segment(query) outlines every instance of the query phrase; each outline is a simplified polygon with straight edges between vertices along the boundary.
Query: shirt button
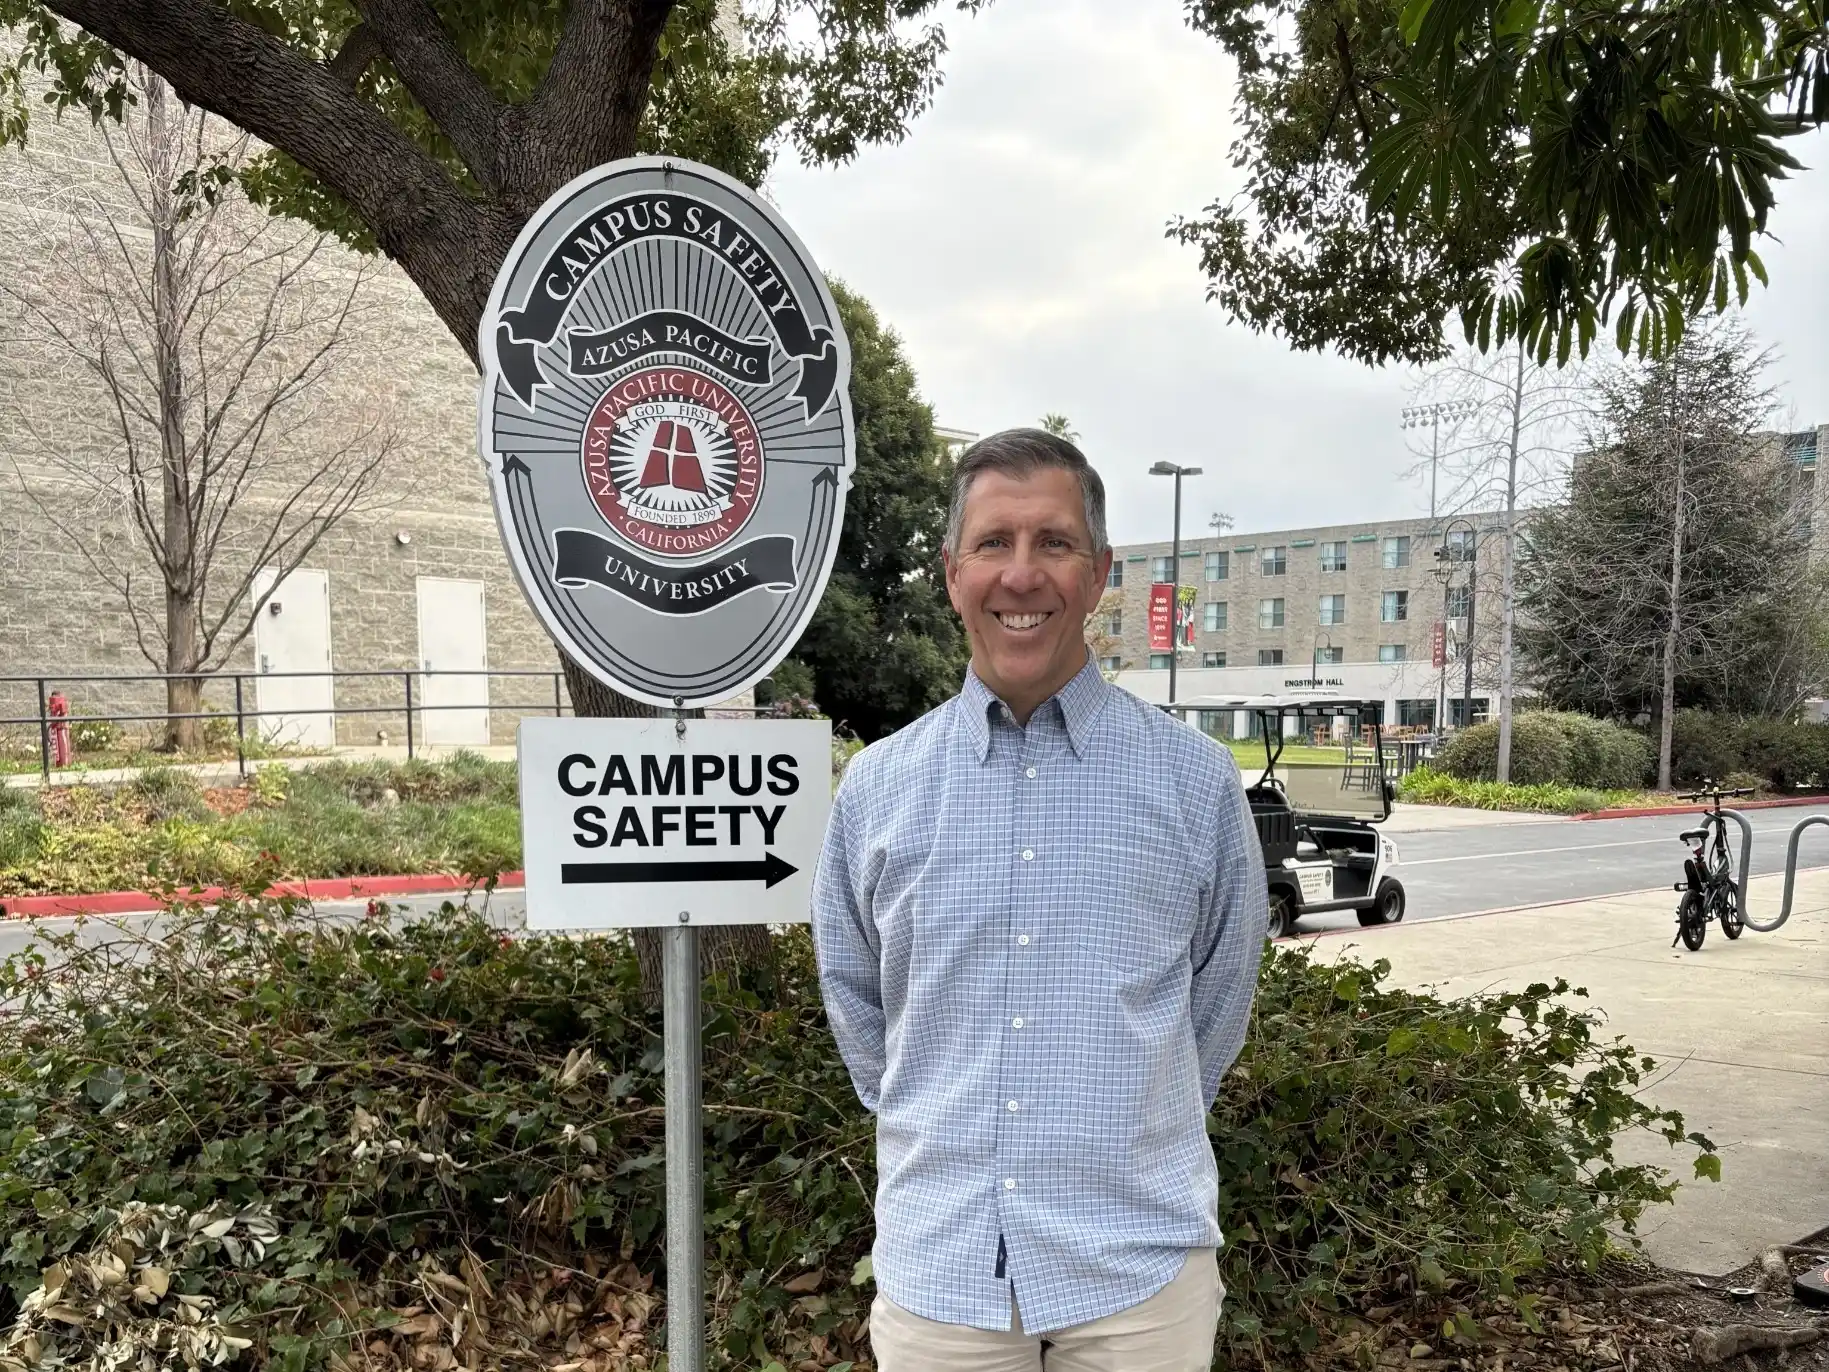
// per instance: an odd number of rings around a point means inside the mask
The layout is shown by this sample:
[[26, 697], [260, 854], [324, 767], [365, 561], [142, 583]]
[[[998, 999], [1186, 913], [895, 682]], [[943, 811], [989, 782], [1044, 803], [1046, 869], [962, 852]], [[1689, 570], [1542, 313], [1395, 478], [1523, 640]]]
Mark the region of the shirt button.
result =
[[1021, 852], [1021, 856], [1024, 861], [1031, 861], [1034, 857], [1034, 850], [1026, 848]]
[[1015, 1179], [1011, 1178], [1005, 1180], [1004, 1184], [1005, 1190], [1013, 1190], [1017, 1188], [1017, 1183]]
[[1012, 1020], [1012, 1027], [1018, 1029], [1022, 1028], [1024, 1025], [1024, 1019], [1021, 1017], [1017, 1017]]
[[1017, 940], [1020, 945], [1027, 946], [1030, 942], [1030, 937], [1026, 934], [1020, 934]]
[[1007, 1101], [1007, 1109], [1011, 1112], [1016, 1112], [1019, 1108], [1019, 1103], [1014, 1100]]
[[1031, 765], [1025, 772], [1025, 776], [1029, 779], [1035, 779], [1037, 776], [1037, 769]]

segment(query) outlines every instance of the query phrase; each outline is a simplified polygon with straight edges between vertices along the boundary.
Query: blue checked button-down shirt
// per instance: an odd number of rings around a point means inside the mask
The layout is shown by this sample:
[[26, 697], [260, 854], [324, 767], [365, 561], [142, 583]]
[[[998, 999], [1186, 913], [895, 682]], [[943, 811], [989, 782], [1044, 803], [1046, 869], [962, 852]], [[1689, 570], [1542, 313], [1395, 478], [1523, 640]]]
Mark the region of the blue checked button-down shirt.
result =
[[1216, 1170], [1204, 1120], [1246, 1030], [1267, 919], [1263, 860], [1235, 763], [1226, 749], [1103, 679], [1091, 663], [1020, 728], [973, 673], [959, 696], [853, 759], [837, 796], [814, 888], [813, 925], [828, 1017], [862, 1103], [879, 1117], [874, 1278], [890, 1300], [927, 1319], [1007, 1330], [1013, 1288], [1026, 1330], [1044, 1334], [1126, 1309], [1166, 1286], [1191, 1248], [1219, 1245]]

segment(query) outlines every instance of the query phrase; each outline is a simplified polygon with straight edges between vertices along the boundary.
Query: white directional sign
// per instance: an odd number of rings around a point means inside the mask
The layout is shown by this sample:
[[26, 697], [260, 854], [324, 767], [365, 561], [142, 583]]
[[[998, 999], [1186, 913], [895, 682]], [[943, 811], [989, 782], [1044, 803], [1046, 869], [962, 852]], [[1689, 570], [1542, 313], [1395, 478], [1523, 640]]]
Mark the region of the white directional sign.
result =
[[519, 752], [528, 928], [573, 930], [676, 925], [804, 922], [831, 800], [831, 733], [828, 721], [527, 718], [520, 723]]

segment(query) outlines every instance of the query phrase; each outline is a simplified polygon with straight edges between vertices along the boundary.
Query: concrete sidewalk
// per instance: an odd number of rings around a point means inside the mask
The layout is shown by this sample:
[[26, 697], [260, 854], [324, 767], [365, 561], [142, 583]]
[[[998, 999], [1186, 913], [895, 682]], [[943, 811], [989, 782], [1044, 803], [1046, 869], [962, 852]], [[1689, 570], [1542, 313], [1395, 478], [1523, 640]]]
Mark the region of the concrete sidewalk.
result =
[[[1317, 954], [1389, 959], [1397, 984], [1452, 995], [1512, 989], [1560, 977], [1591, 992], [1586, 1004], [1605, 1010], [1608, 1029], [1659, 1063], [1642, 1090], [1651, 1103], [1683, 1112], [1687, 1126], [1712, 1138], [1722, 1158], [1722, 1182], [1690, 1181], [1688, 1161], [1654, 1137], [1623, 1138], [1621, 1160], [1664, 1164], [1685, 1183], [1672, 1207], [1658, 1207], [1640, 1222], [1650, 1257], [1672, 1268], [1714, 1275], [1733, 1271], [1774, 1245], [1792, 1243], [1829, 1225], [1829, 870], [1799, 873], [1792, 916], [1775, 934], [1747, 931], [1730, 943], [1715, 924], [1698, 954], [1672, 947], [1676, 893], [1661, 890], [1509, 912], [1316, 935]], [[1756, 919], [1775, 915], [1782, 897], [1782, 877], [1753, 878], [1749, 903]]]

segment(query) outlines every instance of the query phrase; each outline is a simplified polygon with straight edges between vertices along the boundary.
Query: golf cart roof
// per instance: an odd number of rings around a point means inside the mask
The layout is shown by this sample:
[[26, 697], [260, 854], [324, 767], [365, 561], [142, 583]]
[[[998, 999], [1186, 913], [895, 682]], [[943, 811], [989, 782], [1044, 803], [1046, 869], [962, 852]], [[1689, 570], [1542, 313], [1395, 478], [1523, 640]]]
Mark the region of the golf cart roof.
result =
[[1359, 698], [1317, 693], [1288, 693], [1284, 694], [1199, 696], [1185, 699], [1165, 708], [1177, 712], [1193, 710], [1206, 711], [1243, 710], [1285, 713], [1353, 714], [1359, 712], [1369, 703]]

